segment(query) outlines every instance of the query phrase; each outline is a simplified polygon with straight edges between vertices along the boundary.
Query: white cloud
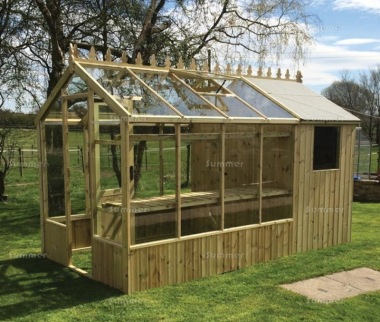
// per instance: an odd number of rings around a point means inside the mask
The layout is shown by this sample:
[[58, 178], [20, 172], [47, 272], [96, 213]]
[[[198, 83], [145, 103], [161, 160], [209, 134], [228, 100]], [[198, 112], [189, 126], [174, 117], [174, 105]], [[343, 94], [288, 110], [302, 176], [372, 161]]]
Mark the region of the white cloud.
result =
[[376, 0], [368, 1], [370, 0], [334, 0], [333, 4], [334, 8], [339, 10], [352, 9], [367, 11], [374, 13], [380, 14], [380, 1]]
[[[352, 26], [357, 38], [342, 38], [340, 30], [344, 26], [332, 25], [324, 26], [323, 29], [316, 30], [322, 33], [317, 35], [317, 41], [310, 51], [306, 64], [299, 67], [303, 75], [303, 83], [317, 92], [331, 85], [333, 81], [341, 79], [341, 72], [347, 70], [355, 77], [362, 71], [366, 71], [370, 68], [376, 67], [380, 61], [380, 38], [375, 35], [368, 36], [368, 31], [358, 26], [354, 26], [351, 21], [347, 21], [348, 27]], [[380, 15], [380, 0], [310, 0], [309, 4], [321, 7], [326, 6], [321, 12], [322, 16], [326, 9], [336, 15], [344, 15], [347, 10], [358, 14], [363, 13]], [[337, 19], [337, 24], [339, 21], [343, 24], [343, 19]], [[326, 34], [328, 30], [333, 35]], [[373, 28], [378, 27], [374, 24]], [[371, 49], [368, 49], [370, 45]]]
[[322, 36], [318, 37], [319, 41], [326, 42], [336, 41], [336, 40], [340, 38], [338, 36], [334, 36], [328, 35], [330, 36]]
[[350, 38], [352, 39], [348, 39], [340, 40], [334, 43], [334, 45], [360, 45], [374, 43], [380, 43], [380, 39], [361, 38]]
[[333, 9], [340, 10], [356, 10], [369, 11], [373, 13], [380, 14], [380, 1], [376, 0], [334, 0], [330, 1], [324, 0], [309, 0], [309, 5], [314, 6], [320, 6], [328, 4], [332, 5]]
[[312, 6], [318, 6], [323, 4], [327, 1], [325, 0], [310, 0], [309, 4]]
[[377, 66], [377, 65], [380, 60], [380, 52], [375, 51], [351, 50], [344, 47], [333, 45], [328, 45], [320, 43], [316, 43], [316, 45], [311, 49], [308, 61], [304, 66], [300, 68], [304, 77], [303, 79], [305, 84], [311, 87], [319, 86], [322, 87], [327, 87], [334, 81], [340, 79], [340, 71], [347, 70], [354, 74], [359, 71], [368, 70], [368, 68]]

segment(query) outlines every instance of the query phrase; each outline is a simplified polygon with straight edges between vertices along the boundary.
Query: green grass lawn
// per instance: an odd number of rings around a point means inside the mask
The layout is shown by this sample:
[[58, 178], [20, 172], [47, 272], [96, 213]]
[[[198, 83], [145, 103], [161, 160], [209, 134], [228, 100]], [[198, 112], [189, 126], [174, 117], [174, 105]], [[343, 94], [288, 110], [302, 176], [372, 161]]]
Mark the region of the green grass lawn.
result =
[[[36, 168], [26, 168], [21, 178], [16, 168], [7, 179], [7, 191], [9, 201], [0, 205], [0, 320], [37, 321], [305, 321], [380, 321], [380, 292], [366, 294], [329, 304], [319, 304], [280, 288], [280, 284], [289, 283], [300, 280], [364, 266], [380, 271], [380, 204], [354, 204], [352, 242], [328, 249], [303, 253], [256, 265], [242, 270], [178, 285], [145, 291], [131, 295], [126, 295], [95, 281], [78, 275], [70, 270], [41, 257], [40, 251], [38, 176]], [[70, 162], [76, 165], [73, 174], [73, 207], [79, 212], [83, 207], [83, 175], [77, 154], [73, 153]], [[149, 180], [158, 174], [153, 172], [158, 167], [150, 167], [157, 159], [156, 146], [149, 146], [148, 165], [144, 171]], [[77, 254], [75, 260], [84, 261], [80, 267], [87, 268], [86, 255]], [[73, 146], [80, 145], [81, 137], [77, 135], [70, 138]], [[165, 193], [171, 192], [170, 172], [169, 177]], [[186, 156], [184, 152], [182, 162], [186, 162]], [[150, 187], [150, 182], [140, 182]], [[108, 159], [104, 159], [104, 164], [108, 165]], [[31, 142], [25, 144], [29, 147]]]
[[145, 291], [131, 295], [126, 295], [104, 285], [80, 276], [61, 266], [43, 258], [30, 258], [40, 252], [39, 219], [39, 205], [37, 189], [23, 186], [20, 181], [15, 185], [8, 187], [9, 203], [0, 204], [0, 320], [35, 321], [325, 321], [380, 321], [380, 292], [366, 294], [331, 304], [319, 304], [280, 288], [279, 285], [344, 270], [365, 266], [380, 271], [380, 204], [354, 204], [353, 223], [353, 239], [351, 243], [323, 250], [293, 255], [238, 271], [178, 285]]

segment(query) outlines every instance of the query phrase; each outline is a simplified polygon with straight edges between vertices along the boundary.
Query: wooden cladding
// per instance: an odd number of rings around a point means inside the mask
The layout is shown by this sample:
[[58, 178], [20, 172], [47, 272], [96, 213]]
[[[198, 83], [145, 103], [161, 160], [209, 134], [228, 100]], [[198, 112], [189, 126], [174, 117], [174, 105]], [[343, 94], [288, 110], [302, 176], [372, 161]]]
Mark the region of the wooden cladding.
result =
[[50, 220], [46, 220], [44, 224], [44, 228], [45, 230], [44, 234], [45, 250], [48, 258], [63, 265], [68, 266], [69, 264], [71, 254], [67, 251], [66, 234], [66, 225]]
[[102, 239], [93, 236], [92, 245], [92, 260], [93, 264], [92, 277], [96, 280], [101, 281], [106, 284], [112, 287], [122, 290], [123, 288], [123, 256], [122, 247], [114, 243], [106, 242]]
[[345, 125], [340, 127], [339, 169], [313, 171], [313, 141], [314, 125], [301, 125], [296, 127], [295, 136], [294, 183], [293, 210], [294, 225], [297, 229], [294, 235], [293, 246], [293, 252], [299, 252], [328, 247], [351, 240], [351, 217], [353, 190], [353, 166], [355, 134], [355, 126]]
[[201, 237], [131, 250], [130, 255], [131, 274], [129, 278], [131, 292], [141, 291], [146, 289], [185, 282], [239, 269], [259, 263], [291, 254], [292, 232], [292, 221], [287, 221], [265, 226], [222, 233], [217, 235]]

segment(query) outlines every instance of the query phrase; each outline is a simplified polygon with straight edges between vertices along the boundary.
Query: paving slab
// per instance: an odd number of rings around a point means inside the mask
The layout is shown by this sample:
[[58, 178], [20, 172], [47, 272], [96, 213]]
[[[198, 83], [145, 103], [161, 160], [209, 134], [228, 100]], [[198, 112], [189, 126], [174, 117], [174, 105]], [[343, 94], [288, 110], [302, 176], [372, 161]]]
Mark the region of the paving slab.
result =
[[366, 292], [379, 291], [380, 289], [380, 272], [367, 268], [359, 268], [349, 271], [345, 271], [324, 276], [310, 279], [289, 284], [281, 285], [281, 287], [308, 297], [308, 298], [318, 302], [327, 303], [358, 295]]

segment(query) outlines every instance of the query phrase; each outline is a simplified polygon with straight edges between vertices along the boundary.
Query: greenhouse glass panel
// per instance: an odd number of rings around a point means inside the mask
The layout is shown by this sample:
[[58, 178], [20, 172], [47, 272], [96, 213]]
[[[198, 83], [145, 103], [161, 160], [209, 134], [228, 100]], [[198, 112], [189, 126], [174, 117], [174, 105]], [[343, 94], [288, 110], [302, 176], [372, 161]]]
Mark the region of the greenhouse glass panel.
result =
[[261, 116], [242, 102], [235, 97], [227, 96], [207, 95], [203, 95], [207, 100], [229, 116], [234, 117], [251, 117], [262, 118]]
[[88, 91], [88, 87], [86, 83], [81, 77], [74, 75], [68, 83], [66, 89], [67, 94], [70, 95], [80, 93], [85, 93]]
[[215, 110], [208, 102], [200, 97], [182, 84], [182, 83], [175, 79], [163, 74], [160, 75], [156, 74], [152, 76], [151, 74], [139, 74], [144, 81], [154, 90], [181, 113], [187, 116], [198, 116], [221, 117], [223, 116]]
[[225, 177], [225, 228], [228, 228], [259, 223], [259, 195], [260, 173], [260, 129], [259, 125], [249, 124], [240, 125], [232, 124], [227, 126], [226, 130], [225, 151], [224, 171]]
[[142, 115], [161, 115], [176, 116], [177, 114], [163, 102], [160, 98], [155, 96], [148, 88], [125, 70], [120, 70], [120, 71], [97, 68], [86, 68], [86, 71], [90, 73], [93, 78], [114, 97], [128, 110], [133, 114]]
[[48, 217], [65, 216], [66, 204], [64, 192], [65, 192], [64, 179], [64, 164], [63, 158], [64, 154], [62, 120], [62, 108], [63, 104], [60, 98], [55, 100], [51, 103], [49, 111], [46, 116], [44, 129], [45, 141], [41, 149], [44, 149], [46, 159], [41, 161], [41, 165], [46, 172], [47, 184], [47, 191], [44, 191], [45, 196], [43, 197], [47, 198], [48, 210]]
[[263, 95], [242, 80], [236, 80], [230, 84], [227, 88], [237, 95], [260, 112], [266, 116], [270, 118], [294, 118], [292, 115], [278, 106], [268, 98]]
[[263, 143], [263, 155], [262, 188], [262, 222], [266, 222], [288, 218], [292, 218], [292, 185], [293, 173], [292, 169], [293, 161], [293, 153], [292, 142], [293, 138], [292, 129], [289, 125], [277, 125], [265, 127]]
[[175, 186], [176, 180], [175, 168], [176, 170], [176, 156], [174, 127], [169, 125], [167, 126], [162, 125], [158, 126], [133, 126], [133, 133], [130, 137], [130, 156], [133, 166], [129, 169], [130, 173], [131, 211], [131, 235], [132, 244], [137, 244], [176, 237], [176, 222], [177, 220]]
[[221, 229], [221, 218], [220, 183], [221, 145], [220, 124], [198, 124], [190, 127], [183, 127], [181, 130], [181, 222], [181, 232], [182, 236], [213, 231]]

